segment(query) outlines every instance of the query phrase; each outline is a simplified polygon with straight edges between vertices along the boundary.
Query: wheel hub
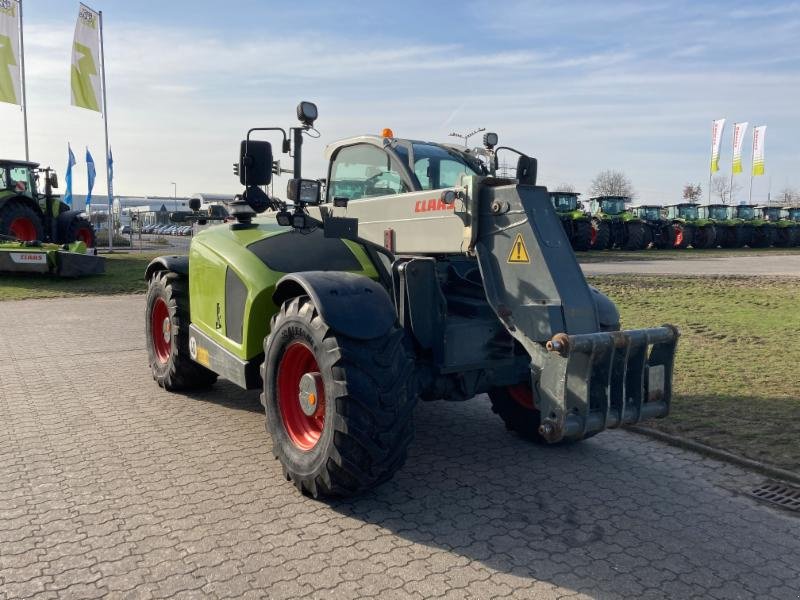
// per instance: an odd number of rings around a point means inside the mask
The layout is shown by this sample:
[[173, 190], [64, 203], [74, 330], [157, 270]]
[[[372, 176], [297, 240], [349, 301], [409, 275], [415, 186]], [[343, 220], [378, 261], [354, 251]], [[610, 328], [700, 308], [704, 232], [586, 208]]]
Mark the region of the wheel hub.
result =
[[315, 414], [319, 406], [319, 400], [322, 396], [322, 378], [319, 372], [305, 373], [301, 378], [299, 384], [299, 401], [301, 409], [305, 415], [310, 417]]
[[169, 343], [171, 340], [171, 330], [170, 321], [169, 317], [165, 317], [162, 322], [162, 335], [165, 343]]

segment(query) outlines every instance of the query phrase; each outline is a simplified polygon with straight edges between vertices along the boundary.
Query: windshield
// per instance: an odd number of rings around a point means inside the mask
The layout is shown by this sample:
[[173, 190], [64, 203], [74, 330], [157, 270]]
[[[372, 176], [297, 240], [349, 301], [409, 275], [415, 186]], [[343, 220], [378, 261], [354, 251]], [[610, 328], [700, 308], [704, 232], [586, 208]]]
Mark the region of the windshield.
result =
[[693, 220], [698, 219], [698, 206], [680, 206], [678, 208], [679, 214], [681, 218], [689, 220]]
[[[438, 189], [453, 187], [460, 184], [461, 175], [479, 175], [479, 166], [470, 164], [460, 153], [435, 144], [413, 143], [412, 145], [414, 156], [413, 170], [418, 179], [423, 190]], [[394, 150], [408, 165], [408, 154], [406, 146], [398, 145]]]
[[723, 206], [712, 206], [708, 208], [709, 218], [716, 220], [726, 220], [728, 217], [727, 208]]
[[559, 212], [565, 212], [577, 210], [577, 197], [573, 195], [563, 194], [553, 194], [551, 196], [555, 209]]
[[26, 166], [16, 166], [8, 169], [8, 182], [4, 182], [3, 188], [7, 188], [19, 193], [26, 193], [31, 194], [33, 189], [32, 180], [32, 174], [30, 169]]
[[781, 209], [777, 207], [771, 207], [763, 209], [764, 215], [767, 220], [774, 221], [780, 220], [781, 216]]
[[737, 215], [740, 219], [749, 220], [754, 219], [754, 208], [749, 206], [737, 206]]
[[623, 213], [625, 210], [625, 204], [624, 199], [620, 198], [616, 198], [612, 199], [605, 199], [601, 201], [601, 208], [604, 213], [611, 215], [615, 215]]

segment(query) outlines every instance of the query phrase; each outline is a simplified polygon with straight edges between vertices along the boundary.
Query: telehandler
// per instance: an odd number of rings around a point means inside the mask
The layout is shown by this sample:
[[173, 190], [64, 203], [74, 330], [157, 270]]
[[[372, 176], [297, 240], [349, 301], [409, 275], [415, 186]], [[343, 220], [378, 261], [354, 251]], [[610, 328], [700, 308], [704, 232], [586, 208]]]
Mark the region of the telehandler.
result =
[[[324, 198], [320, 181], [302, 178], [302, 136], [315, 132], [316, 105], [302, 101], [297, 109], [300, 126], [253, 128], [242, 142], [236, 171], [245, 190], [228, 206], [237, 222], [208, 228], [193, 238], [188, 256], [162, 256], [146, 267], [146, 342], [153, 378], [167, 391], [210, 386], [220, 375], [246, 389], [260, 389], [275, 455], [298, 490], [316, 497], [354, 495], [388, 480], [403, 465], [413, 433], [413, 410], [417, 399], [466, 400], [487, 392], [493, 408], [509, 428], [530, 439], [550, 443], [581, 440], [609, 428], [667, 415], [672, 397], [672, 375], [678, 332], [672, 325], [621, 332], [619, 314], [613, 302], [587, 284], [545, 188], [536, 185], [537, 160], [498, 143], [496, 134], [486, 134], [483, 147], [474, 149], [398, 138], [390, 131], [345, 139], [327, 146], [328, 171]], [[266, 133], [281, 138], [280, 151], [294, 155], [293, 173], [284, 201], [265, 193], [276, 165], [270, 142], [253, 139]], [[497, 155], [501, 151], [518, 154], [516, 179], [497, 176]]]

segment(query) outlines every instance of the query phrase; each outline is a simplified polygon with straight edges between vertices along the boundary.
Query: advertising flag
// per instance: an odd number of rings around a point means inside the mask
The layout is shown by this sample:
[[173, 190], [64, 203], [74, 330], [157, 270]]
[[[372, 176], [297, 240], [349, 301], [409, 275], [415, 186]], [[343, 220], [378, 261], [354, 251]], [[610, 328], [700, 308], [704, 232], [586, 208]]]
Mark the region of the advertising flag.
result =
[[101, 95], [99, 62], [100, 52], [99, 23], [99, 14], [81, 3], [76, 24], [72, 48], [71, 79], [71, 105], [95, 111], [102, 112], [100, 106]]
[[19, 24], [19, 8], [17, 0], [0, 0], [0, 102], [21, 105], [20, 67]]
[[63, 199], [66, 204], [71, 207], [73, 202], [72, 187], [72, 168], [76, 163], [75, 157], [68, 142], [68, 163], [65, 176], [66, 188]]
[[86, 207], [88, 208], [91, 203], [92, 192], [96, 176], [96, 171], [94, 162], [92, 157], [87, 146], [86, 151], [87, 177], [88, 177], [88, 191], [86, 197]]
[[735, 123], [734, 127], [733, 148], [733, 152], [732, 173], [742, 173], [742, 152], [743, 142], [748, 125], [747, 121], [743, 123]]
[[726, 119], [723, 118], [713, 121], [712, 132], [712, 145], [711, 168], [711, 173], [719, 172], [719, 159], [722, 136]]
[[753, 153], [752, 176], [760, 176], [765, 174], [764, 150], [765, 146], [765, 138], [766, 126], [759, 126], [754, 128], [753, 137]]

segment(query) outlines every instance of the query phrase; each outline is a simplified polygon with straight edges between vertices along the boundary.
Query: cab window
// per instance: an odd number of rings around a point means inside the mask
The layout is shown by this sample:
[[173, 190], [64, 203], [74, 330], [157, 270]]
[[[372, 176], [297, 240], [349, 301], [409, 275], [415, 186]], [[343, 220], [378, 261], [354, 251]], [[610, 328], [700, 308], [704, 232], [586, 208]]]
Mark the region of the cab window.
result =
[[30, 193], [32, 190], [30, 170], [26, 167], [14, 167], [9, 170], [10, 172], [11, 187], [14, 191], [23, 193], [25, 192]]
[[[420, 183], [421, 189], [426, 190], [447, 188], [459, 185], [461, 176], [465, 174], [470, 175], [475, 175], [479, 174], [475, 166], [471, 165], [459, 154], [454, 151], [450, 151], [438, 145], [422, 143], [413, 143], [414, 159], [414, 172]], [[402, 146], [395, 149], [401, 157], [408, 161], [408, 154]]]
[[392, 165], [390, 156], [379, 148], [365, 144], [360, 144], [343, 148], [338, 151], [332, 165], [330, 179], [328, 195], [331, 199], [335, 197], [346, 197], [353, 200], [403, 193], [410, 191], [400, 174]]

